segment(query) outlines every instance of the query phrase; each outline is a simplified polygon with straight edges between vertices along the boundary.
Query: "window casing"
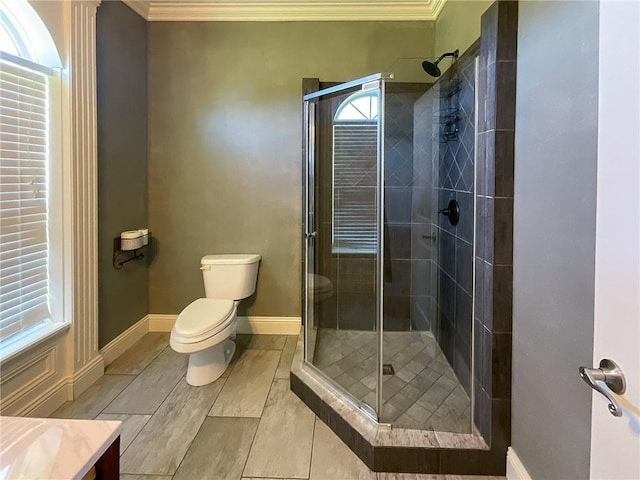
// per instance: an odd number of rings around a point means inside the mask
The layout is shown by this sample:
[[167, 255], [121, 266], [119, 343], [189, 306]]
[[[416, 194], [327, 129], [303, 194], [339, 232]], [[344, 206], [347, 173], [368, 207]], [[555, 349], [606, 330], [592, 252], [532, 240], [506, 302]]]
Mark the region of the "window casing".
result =
[[[26, 2], [0, 2], [0, 360], [5, 360], [38, 341], [66, 326], [62, 312], [62, 249], [61, 172], [60, 71], [57, 55], [47, 30]], [[15, 14], [19, 14], [21, 21], [17, 21]], [[46, 44], [46, 48], [36, 48]]]

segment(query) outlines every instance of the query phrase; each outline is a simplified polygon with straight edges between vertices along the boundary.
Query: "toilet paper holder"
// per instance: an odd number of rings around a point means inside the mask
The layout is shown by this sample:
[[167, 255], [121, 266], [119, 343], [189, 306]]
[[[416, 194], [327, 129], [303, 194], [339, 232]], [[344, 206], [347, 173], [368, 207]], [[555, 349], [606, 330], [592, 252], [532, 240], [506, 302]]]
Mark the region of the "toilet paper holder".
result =
[[[150, 231], [148, 233], [147, 242], [139, 247], [131, 250], [122, 250], [122, 240], [120, 236], [113, 238], [113, 247], [112, 266], [117, 270], [122, 269], [125, 264], [136, 260], [141, 260], [145, 258], [145, 256], [142, 250], [150, 245], [152, 236]], [[128, 257], [123, 260], [119, 260], [124, 256]]]

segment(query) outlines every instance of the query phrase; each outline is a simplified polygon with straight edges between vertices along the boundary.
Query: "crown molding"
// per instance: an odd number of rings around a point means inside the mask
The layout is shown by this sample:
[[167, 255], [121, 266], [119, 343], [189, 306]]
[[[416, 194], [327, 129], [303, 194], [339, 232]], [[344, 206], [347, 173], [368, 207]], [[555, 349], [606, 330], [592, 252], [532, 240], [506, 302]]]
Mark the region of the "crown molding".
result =
[[445, 4], [447, 0], [431, 0], [429, 1], [431, 8], [431, 12], [432, 18], [428, 19], [435, 21], [438, 17], [444, 7]]
[[146, 0], [122, 0], [125, 5], [126, 5], [143, 18], [148, 21], [149, 19], [150, 1]]
[[411, 21], [422, 20], [435, 21], [446, 0], [410, 0], [406, 1], [388, 0], [372, 0], [292, 1], [224, 1], [214, 0], [203, 1], [123, 0], [125, 4], [148, 21], [359, 21]]

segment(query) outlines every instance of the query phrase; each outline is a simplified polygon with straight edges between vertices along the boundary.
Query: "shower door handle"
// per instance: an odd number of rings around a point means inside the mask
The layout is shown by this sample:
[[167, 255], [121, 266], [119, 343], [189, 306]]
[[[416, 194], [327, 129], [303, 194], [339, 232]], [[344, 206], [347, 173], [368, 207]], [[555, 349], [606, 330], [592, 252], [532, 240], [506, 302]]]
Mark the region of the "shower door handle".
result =
[[[626, 389], [626, 380], [620, 368], [616, 363], [609, 359], [602, 359], [598, 368], [579, 367], [579, 372], [580, 376], [589, 386], [603, 395], [609, 402], [608, 408], [610, 413], [614, 416], [618, 417], [622, 416], [622, 411], [619, 404], [611, 392], [618, 394], [623, 394]], [[601, 386], [598, 382], [603, 382], [607, 387]]]

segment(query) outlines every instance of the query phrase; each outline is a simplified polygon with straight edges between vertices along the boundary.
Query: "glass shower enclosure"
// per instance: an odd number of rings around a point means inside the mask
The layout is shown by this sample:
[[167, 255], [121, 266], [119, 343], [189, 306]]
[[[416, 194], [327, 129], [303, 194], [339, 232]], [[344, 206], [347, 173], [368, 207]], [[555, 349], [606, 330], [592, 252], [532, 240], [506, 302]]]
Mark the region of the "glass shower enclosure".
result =
[[[303, 222], [304, 248], [304, 307], [305, 364], [324, 382], [374, 420], [394, 427], [472, 433], [473, 359], [474, 204], [473, 200], [475, 128], [473, 78], [473, 62], [469, 71], [452, 74], [435, 84], [394, 82], [392, 74], [380, 73], [304, 95], [304, 201]], [[467, 164], [455, 163], [455, 172], [450, 171], [451, 157], [459, 161], [459, 149], [466, 153]], [[457, 207], [459, 218], [455, 225], [451, 220]]]

